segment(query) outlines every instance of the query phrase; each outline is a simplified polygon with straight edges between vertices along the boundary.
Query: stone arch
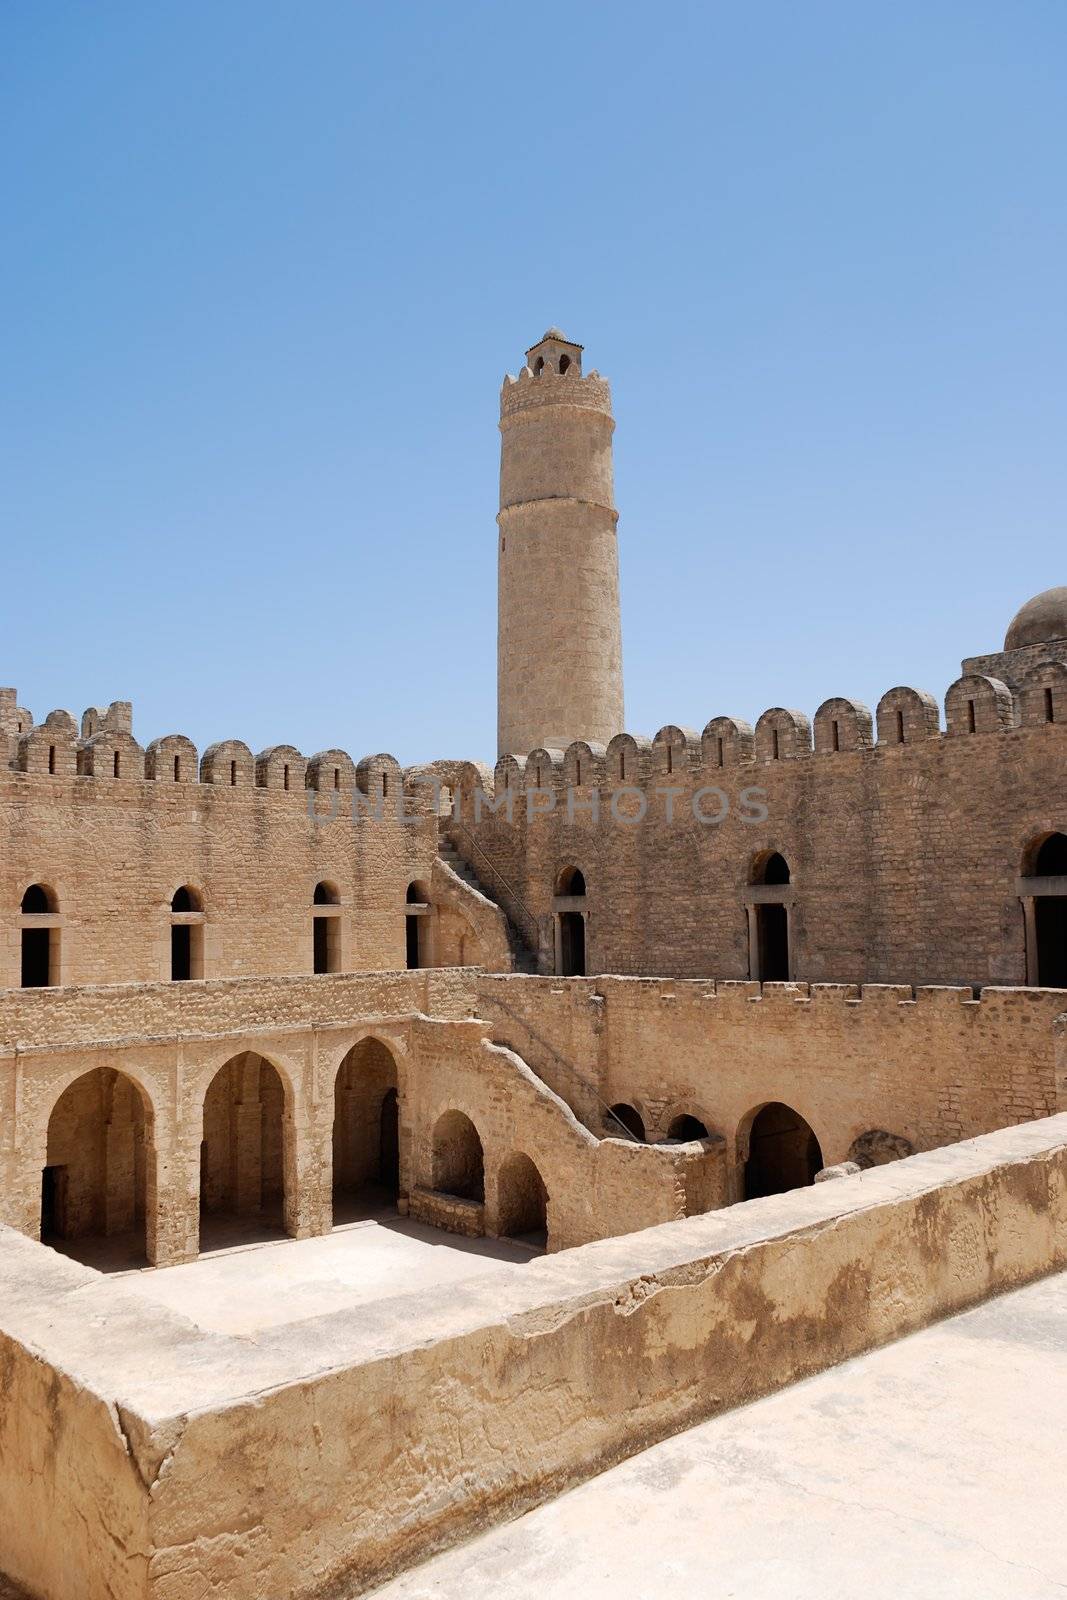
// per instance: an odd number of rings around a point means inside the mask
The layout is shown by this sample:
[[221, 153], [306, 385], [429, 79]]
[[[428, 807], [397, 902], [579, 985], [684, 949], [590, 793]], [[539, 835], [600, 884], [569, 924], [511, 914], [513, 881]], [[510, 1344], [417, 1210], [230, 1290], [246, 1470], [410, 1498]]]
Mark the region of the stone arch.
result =
[[432, 1187], [439, 1192], [478, 1202], [484, 1202], [484, 1157], [482, 1141], [472, 1120], [463, 1112], [453, 1109], [443, 1113], [437, 1120], [432, 1134]]
[[286, 1217], [287, 1188], [295, 1167], [292, 1084], [287, 1073], [274, 1061], [251, 1050], [233, 1055], [215, 1071], [204, 1093], [201, 1112], [200, 1181], [201, 1248], [206, 1235], [212, 1245], [283, 1231]]
[[635, 1105], [627, 1102], [619, 1102], [612, 1105], [605, 1119], [605, 1128], [607, 1137], [628, 1138], [644, 1143], [647, 1137], [645, 1120]]
[[712, 1136], [706, 1123], [692, 1113], [683, 1111], [674, 1115], [667, 1124], [666, 1141], [688, 1142], [707, 1139]]
[[92, 1265], [125, 1267], [154, 1257], [155, 1152], [153, 1099], [147, 1088], [132, 1074], [109, 1067], [98, 1067], [71, 1076], [53, 1103], [45, 1130], [41, 1185], [41, 1240]]
[[851, 1144], [846, 1159], [856, 1164], [861, 1170], [907, 1158], [915, 1153], [914, 1144], [903, 1136], [892, 1134], [880, 1129], [871, 1129], [858, 1136]]
[[386, 1043], [370, 1034], [352, 1046], [341, 1061], [334, 1076], [333, 1161], [333, 1214], [335, 1223], [396, 1203], [400, 1189], [399, 1114], [399, 1088], [397, 1060]]
[[821, 1145], [811, 1125], [801, 1114], [783, 1102], [767, 1101], [754, 1108], [742, 1119], [737, 1136], [737, 1156], [741, 1177], [742, 1198], [749, 1199], [783, 1192], [814, 1183], [816, 1174], [824, 1166]]
[[502, 1237], [515, 1237], [544, 1250], [548, 1248], [548, 1194], [542, 1175], [534, 1162], [524, 1151], [514, 1151], [501, 1162], [497, 1174], [497, 1234]]

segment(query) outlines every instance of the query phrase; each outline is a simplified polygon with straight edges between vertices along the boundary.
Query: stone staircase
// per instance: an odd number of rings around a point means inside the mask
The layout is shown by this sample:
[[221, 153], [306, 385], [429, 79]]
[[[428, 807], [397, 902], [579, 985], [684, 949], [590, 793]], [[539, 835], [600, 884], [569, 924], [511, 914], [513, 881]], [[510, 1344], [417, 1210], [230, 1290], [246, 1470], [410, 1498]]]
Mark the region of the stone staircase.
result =
[[504, 916], [514, 964], [513, 971], [521, 973], [536, 974], [538, 970], [536, 953], [521, 935], [501, 898], [460, 853], [451, 837], [442, 831], [438, 844], [438, 855], [445, 864], [472, 889], [498, 907]]

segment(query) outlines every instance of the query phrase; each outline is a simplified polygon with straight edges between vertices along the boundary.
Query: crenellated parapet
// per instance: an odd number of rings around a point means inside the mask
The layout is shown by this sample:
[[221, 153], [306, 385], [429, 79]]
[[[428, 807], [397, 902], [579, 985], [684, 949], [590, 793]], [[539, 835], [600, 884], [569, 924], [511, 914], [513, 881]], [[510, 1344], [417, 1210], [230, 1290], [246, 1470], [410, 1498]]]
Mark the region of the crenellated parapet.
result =
[[506, 375], [502, 386], [500, 400], [502, 420], [516, 418], [545, 406], [564, 406], [600, 412], [611, 422], [611, 395], [609, 381], [594, 371], [584, 377], [570, 369], [563, 374], [549, 370], [536, 374], [525, 365], [516, 376]]
[[756, 770], [799, 761], [823, 762], [844, 755], [878, 760], [900, 748], [927, 747], [931, 741], [990, 736], [1034, 728], [1067, 727], [1067, 665], [1056, 659], [1034, 665], [1017, 690], [985, 674], [966, 674], [949, 686], [944, 698], [944, 723], [937, 701], [927, 691], [898, 685], [880, 697], [874, 716], [866, 705], [852, 697], [831, 697], [822, 703], [811, 720], [803, 711], [775, 706], [760, 715], [754, 729], [743, 719], [725, 716], [712, 717], [701, 732], [668, 723], [652, 737], [620, 731], [605, 745], [577, 739], [561, 749], [540, 747], [527, 753], [502, 754], [494, 769], [491, 792], [498, 796], [505, 789], [523, 790], [654, 784], [677, 778], [716, 784], [732, 769]]

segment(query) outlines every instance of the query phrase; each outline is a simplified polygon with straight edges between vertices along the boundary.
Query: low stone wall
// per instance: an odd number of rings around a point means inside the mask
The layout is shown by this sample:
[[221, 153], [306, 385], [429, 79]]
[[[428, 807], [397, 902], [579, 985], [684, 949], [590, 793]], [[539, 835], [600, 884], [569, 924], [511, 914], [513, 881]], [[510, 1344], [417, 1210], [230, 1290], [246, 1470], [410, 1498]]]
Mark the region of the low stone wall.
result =
[[481, 1237], [485, 1231], [485, 1208], [484, 1203], [423, 1188], [415, 1188], [409, 1198], [409, 1216], [414, 1219], [465, 1237]]
[[452, 1287], [447, 1295], [407, 1296], [238, 1339], [211, 1334], [0, 1228], [0, 1350], [6, 1375], [0, 1419], [0, 1566], [47, 1600], [81, 1600], [89, 1592], [117, 1600], [260, 1600], [267, 1594], [299, 1600], [353, 1593], [430, 1549], [549, 1495], [661, 1437], [1067, 1263], [1067, 1116], [1056, 1116], [819, 1186], [598, 1243]]

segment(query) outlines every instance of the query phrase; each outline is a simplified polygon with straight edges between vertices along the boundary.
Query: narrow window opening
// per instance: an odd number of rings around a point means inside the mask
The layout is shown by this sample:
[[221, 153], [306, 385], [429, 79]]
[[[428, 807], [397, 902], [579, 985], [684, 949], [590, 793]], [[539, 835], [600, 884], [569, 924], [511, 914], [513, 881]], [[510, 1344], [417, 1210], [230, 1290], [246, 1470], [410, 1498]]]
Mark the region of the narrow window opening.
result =
[[837, 753], [840, 749], [839, 723], [836, 719], [832, 721], [831, 729], [832, 735], [832, 750]]
[[542, 374], [545, 364], [543, 356], [542, 357], [538, 357], [534, 367], [534, 375], [539, 376]]
[[383, 772], [382, 779], [382, 793], [384, 799], [388, 796], [388, 774]]
[[560, 356], [559, 365], [559, 371], [561, 375], [566, 373], [571, 364], [571, 359], [568, 355], [564, 354]]
[[237, 765], [236, 760], [232, 760], [230, 764], [230, 782], [231, 786], [236, 786], [237, 780]]
[[780, 753], [779, 742], [779, 733], [776, 728], [772, 730], [772, 760], [778, 761]]
[[113, 758], [113, 774], [115, 778], [120, 778], [120, 753], [116, 751]]
[[333, 785], [336, 791], [340, 788], [340, 777], [339, 768], [335, 767], [334, 770], [334, 785]]
[[972, 699], [967, 701], [968, 713], [968, 733], [976, 733], [975, 701]]
[[175, 782], [180, 782], [181, 778], [180, 760], [180, 756], [175, 755], [173, 763], [173, 774]]
[[541, 768], [538, 766], [535, 770], [535, 777], [536, 785], [539, 789], [541, 786]]
[[672, 776], [673, 770], [673, 748], [668, 744], [667, 751], [667, 774]]
[[619, 773], [621, 781], [626, 779], [626, 759], [624, 753], [620, 753], [619, 764]]
[[905, 742], [904, 715], [902, 709], [898, 708], [895, 713], [896, 723], [896, 743], [901, 744]]
[[582, 783], [581, 762], [580, 757], [576, 761], [576, 784], [579, 788]]
[[290, 768], [288, 764], [283, 764], [283, 789], [287, 792], [290, 788]]
[[55, 745], [49, 746], [48, 765], [48, 770], [51, 775], [55, 775]]
[[717, 757], [717, 766], [721, 769], [724, 765], [724, 742], [721, 736], [716, 739]]
[[1046, 723], [1053, 723], [1055, 719], [1054, 715], [1053, 692], [1051, 687], [1044, 688], [1044, 697], [1045, 719]]

